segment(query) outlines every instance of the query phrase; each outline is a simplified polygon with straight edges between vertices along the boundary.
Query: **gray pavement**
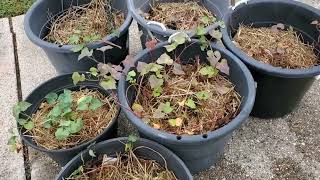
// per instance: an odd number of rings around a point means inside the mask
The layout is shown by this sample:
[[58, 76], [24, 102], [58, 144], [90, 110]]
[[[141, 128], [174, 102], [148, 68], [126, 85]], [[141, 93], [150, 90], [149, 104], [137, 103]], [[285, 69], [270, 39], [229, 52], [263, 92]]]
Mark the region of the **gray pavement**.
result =
[[[316, 81], [297, 108], [294, 112], [282, 118], [267, 120], [251, 118], [240, 129], [234, 133], [231, 140], [228, 144], [224, 157], [216, 166], [195, 176], [198, 179], [210, 180], [219, 179], [231, 180], [258, 179], [268, 180], [269, 179], [288, 179], [293, 180], [297, 179], [316, 180], [320, 179], [320, 81]], [[0, 160], [2, 164], [0, 167], [0, 180], [20, 180], [25, 179], [24, 164], [22, 153], [18, 154], [11, 152], [6, 144], [9, 136], [8, 130], [15, 127], [14, 121], [11, 115], [11, 107], [17, 100], [17, 91], [12, 38], [10, 31], [8, 19], [0, 19], [0, 88], [0, 105], [1, 109], [0, 116], [0, 126], [2, 130], [0, 133], [0, 145], [2, 145]], [[20, 69], [21, 85], [22, 96], [25, 97], [38, 85], [48, 79], [56, 75], [55, 71], [42, 50], [30, 42], [23, 31], [23, 16], [13, 18], [13, 30], [16, 34], [17, 51]], [[31, 180], [38, 180], [53, 179], [60, 169], [54, 162], [44, 155], [29, 148], [29, 159], [31, 166]], [[141, 48], [136, 22], [130, 29], [130, 54], [136, 54]], [[313, 3], [313, 6], [320, 8], [319, 0], [305, 0], [309, 3]]]
[[0, 105], [1, 109], [0, 118], [0, 148], [1, 146], [0, 153], [1, 154], [0, 159], [1, 164], [0, 167], [0, 179], [14, 180], [17, 179], [21, 180], [24, 179], [24, 162], [22, 153], [16, 154], [15, 152], [11, 151], [9, 146], [7, 146], [7, 141], [11, 135], [10, 130], [13, 129], [16, 133], [16, 126], [15, 121], [11, 114], [11, 109], [13, 105], [17, 102], [17, 88], [15, 70], [14, 48], [8, 19], [0, 19], [0, 88], [0, 98], [1, 96]]

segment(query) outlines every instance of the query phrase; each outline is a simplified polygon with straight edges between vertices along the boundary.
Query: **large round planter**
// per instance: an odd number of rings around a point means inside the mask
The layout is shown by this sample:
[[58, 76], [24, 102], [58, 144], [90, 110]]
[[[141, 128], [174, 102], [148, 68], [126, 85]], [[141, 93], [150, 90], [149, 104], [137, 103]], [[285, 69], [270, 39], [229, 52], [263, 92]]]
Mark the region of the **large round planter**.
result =
[[[95, 81], [86, 81], [78, 83], [76, 86], [73, 83], [72, 78], [72, 74], [66, 74], [51, 79], [42, 84], [32, 91], [29, 96], [24, 100], [32, 104], [24, 113], [30, 117], [30, 116], [36, 112], [40, 105], [44, 100], [44, 98], [48, 93], [53, 92], [58, 93], [63, 92], [64, 89], [74, 90], [78, 90], [80, 88], [96, 89], [104, 95], [107, 95], [111, 92], [105, 90]], [[87, 141], [74, 147], [66, 149], [52, 150], [48, 150], [42, 147], [38, 146], [28, 134], [23, 134], [27, 131], [22, 126], [18, 125], [18, 129], [21, 137], [24, 142], [29, 146], [48, 155], [54, 160], [62, 166], [63, 166], [68, 162], [76, 155], [81, 151], [85, 149], [90, 145], [97, 142], [111, 138], [116, 136], [117, 126], [117, 120], [119, 113], [120, 107], [117, 114], [111, 121], [106, 129], [99, 135], [94, 138]]]
[[[49, 31], [48, 27], [50, 27], [50, 19], [47, 17], [55, 17], [73, 5], [89, 3], [92, 0], [64, 0], [60, 1], [46, 0], [38, 0], [28, 11], [25, 17], [24, 24], [25, 31], [29, 39], [35, 44], [43, 49], [47, 55], [50, 61], [59, 74], [75, 72], [76, 71], [88, 71], [89, 68], [96, 65], [96, 63], [88, 58], [84, 58], [80, 61], [78, 61], [79, 51], [77, 54], [71, 50], [77, 46], [73, 45], [63, 45], [63, 46], [45, 41], [42, 39], [47, 35]], [[119, 36], [112, 34], [105, 37], [103, 39], [111, 42], [121, 47], [121, 49], [116, 47], [105, 52], [105, 59], [114, 64], [119, 64], [125, 58], [128, 53], [128, 29], [132, 21], [131, 13], [128, 13], [126, 0], [112, 0], [112, 7], [125, 13], [126, 19], [124, 23], [119, 29]], [[105, 42], [94, 42], [87, 45], [88, 49], [95, 49], [107, 45]], [[100, 51], [94, 51], [93, 55], [95, 59], [102, 62], [103, 60], [103, 53]]]
[[[151, 8], [150, 5], [154, 6], [159, 3], [172, 2], [185, 2], [182, 0], [156, 0], [158, 1], [150, 0], [128, 0], [128, 6], [131, 13], [133, 17], [138, 23], [139, 30], [143, 32], [140, 38], [143, 48], [145, 48], [145, 43], [152, 39], [151, 34], [160, 41], [166, 41], [170, 35], [174, 34], [180, 31], [169, 29], [164, 29], [158, 25], [148, 24], [148, 21], [144, 17], [140, 15], [141, 11], [144, 12], [149, 12]], [[229, 0], [200, 0], [199, 3], [215, 14], [217, 16], [217, 20], [222, 20], [223, 16], [227, 11], [230, 5]], [[182, 31], [187, 33], [191, 37], [195, 35], [195, 30], [190, 30], [186, 31]], [[218, 25], [214, 24], [206, 28], [207, 30], [216, 28]]]
[[[189, 171], [181, 159], [169, 150], [163, 146], [159, 144], [149, 140], [140, 138], [137, 142], [134, 143], [134, 148], [141, 147], [141, 148], [135, 150], [134, 152], [137, 157], [154, 160], [162, 166], [164, 167], [166, 163], [169, 170], [173, 171], [177, 178], [183, 180], [192, 180], [193, 178]], [[94, 151], [96, 156], [105, 154], [112, 157], [116, 155], [116, 153], [125, 153], [125, 143], [127, 143], [127, 138], [121, 137], [123, 138], [117, 138], [101, 142], [89, 148]], [[75, 157], [64, 167], [56, 178], [56, 180], [62, 180], [67, 178], [76, 170], [82, 165], [87, 162], [93, 159], [95, 159], [89, 155], [89, 149], [82, 152]]]
[[[227, 59], [230, 69], [230, 79], [235, 86], [236, 90], [242, 97], [242, 101], [239, 114], [228, 124], [216, 130], [206, 134], [189, 136], [185, 135], [179, 136], [161, 131], [153, 128], [146, 124], [138, 117], [129, 110], [131, 106], [135, 90], [131, 89], [127, 90], [129, 84], [126, 80], [125, 75], [123, 75], [119, 82], [118, 89], [118, 96], [124, 112], [126, 116], [137, 128], [141, 136], [147, 138], [151, 139], [167, 147], [179, 156], [186, 164], [193, 174], [208, 168], [216, 162], [224, 152], [225, 145], [231, 136], [233, 131], [239, 127], [242, 123], [246, 121], [252, 109], [255, 97], [255, 85], [252, 77], [249, 71], [241, 61], [230, 52], [215, 45], [212, 45], [212, 49], [220, 51], [223, 58]], [[149, 63], [155, 60], [167, 50], [163, 46], [168, 44], [168, 42], [164, 42], [158, 44], [153, 50], [144, 50], [134, 58], [136, 65], [138, 61]], [[195, 43], [185, 50], [180, 59], [182, 60], [188, 60], [195, 57], [195, 55], [200, 55], [201, 61], [206, 60], [206, 52], [201, 51], [198, 43]], [[184, 45], [180, 45], [176, 51], [176, 54], [180, 54]], [[126, 92], [128, 92], [128, 101], [126, 97]], [[173, 54], [171, 54], [173, 59]]]
[[246, 4], [241, 4], [232, 11], [229, 11], [226, 15], [224, 19], [226, 27], [223, 31], [223, 40], [228, 49], [241, 59], [248, 67], [250, 69], [257, 84], [257, 92], [255, 104], [252, 113], [253, 116], [264, 118], [272, 118], [284, 116], [289, 113], [295, 108], [312, 84], [315, 76], [320, 74], [320, 66], [316, 66], [306, 69], [286, 69], [273, 66], [259, 62], [245, 54], [245, 53], [233, 44], [232, 37], [237, 31], [239, 24], [252, 25], [255, 27], [268, 26], [279, 23], [289, 25], [300, 32], [304, 40], [309, 43], [316, 42], [320, 33], [316, 30], [315, 25], [310, 24], [312, 21], [320, 19], [320, 11], [317, 9], [296, 1], [286, 0], [251, 0]]

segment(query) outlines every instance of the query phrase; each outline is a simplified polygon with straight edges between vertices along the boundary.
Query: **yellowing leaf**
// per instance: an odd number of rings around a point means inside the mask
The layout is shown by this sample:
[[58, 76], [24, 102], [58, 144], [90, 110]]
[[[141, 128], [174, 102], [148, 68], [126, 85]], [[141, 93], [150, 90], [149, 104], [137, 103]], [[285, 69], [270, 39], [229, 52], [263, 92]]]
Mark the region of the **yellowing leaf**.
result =
[[163, 54], [158, 58], [156, 62], [159, 64], [161, 64], [172, 65], [173, 63], [173, 59], [171, 59], [171, 57], [166, 53]]
[[160, 124], [156, 123], [153, 123], [153, 128], [158, 129], [160, 129], [161, 125], [160, 127]]
[[144, 111], [144, 109], [140, 104], [136, 103], [135, 102], [132, 106], [132, 110], [136, 113], [140, 113]]

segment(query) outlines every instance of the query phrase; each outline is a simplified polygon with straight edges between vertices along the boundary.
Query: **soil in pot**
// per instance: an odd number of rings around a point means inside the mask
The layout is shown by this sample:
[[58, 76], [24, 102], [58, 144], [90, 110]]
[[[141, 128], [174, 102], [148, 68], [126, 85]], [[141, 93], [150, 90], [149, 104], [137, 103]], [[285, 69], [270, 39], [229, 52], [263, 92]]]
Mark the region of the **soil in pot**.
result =
[[188, 30], [197, 28], [199, 25], [203, 24], [209, 25], [216, 21], [215, 15], [213, 14], [203, 6], [200, 5], [196, 2], [179, 2], [177, 3], [160, 3], [151, 8], [150, 12], [143, 14], [144, 18], [151, 21], [155, 21], [159, 22], [163, 24], [169, 28], [175, 30]]
[[[128, 180], [134, 179], [149, 180], [155, 179], [164, 180], [177, 180], [177, 178], [173, 172], [163, 167], [153, 160], [140, 158], [136, 156], [134, 150], [129, 150], [123, 153], [118, 153], [114, 156], [100, 155], [97, 159], [89, 161], [85, 165], [81, 166], [75, 171], [71, 175], [68, 179], [80, 180], [87, 179], [106, 180], [104, 179], [113, 180], [123, 179]], [[137, 147], [140, 148], [149, 148], [147, 147]], [[92, 151], [91, 155], [95, 156]]]
[[319, 64], [318, 58], [315, 52], [316, 48], [311, 44], [307, 44], [303, 42], [302, 36], [291, 27], [286, 27], [282, 24], [278, 24], [271, 27], [259, 27], [257, 28], [244, 25], [240, 25], [238, 30], [233, 39], [235, 44], [248, 55], [258, 61], [277, 67], [292, 69], [310, 68]]
[[43, 39], [53, 43], [64, 45], [74, 45], [93, 42], [94, 41], [100, 40], [110, 34], [117, 30], [123, 23], [125, 21], [125, 17], [123, 13], [119, 11], [113, 11], [110, 4], [110, 1], [98, 0], [94, 0], [88, 4], [81, 5], [77, 6], [73, 6], [52, 20], [50, 30], [48, 35]]
[[166, 53], [162, 54], [155, 62], [147, 64], [143, 62], [138, 62], [137, 67], [137, 71], [141, 74], [138, 83], [131, 77], [137, 74], [133, 70], [128, 73], [127, 78], [137, 91], [136, 99], [132, 106], [133, 112], [145, 122], [154, 128], [177, 135], [191, 135], [204, 134], [208, 132], [213, 131], [229, 123], [239, 112], [241, 101], [240, 95], [236, 92], [234, 84], [228, 79], [229, 69], [226, 59], [221, 59], [221, 55], [219, 51], [208, 50], [207, 53], [207, 59], [210, 63], [201, 62], [198, 54], [192, 59], [180, 59], [180, 55], [173, 59]]
[[118, 109], [113, 95], [105, 96], [97, 90], [93, 89], [80, 89], [76, 91], [73, 91], [65, 89], [60, 94], [54, 93], [50, 93], [46, 96], [46, 100], [42, 102], [35, 113], [26, 120], [18, 121], [19, 124], [24, 126], [28, 130], [23, 134], [26, 136], [31, 136], [34, 142], [39, 146], [49, 150], [66, 149], [71, 148], [90, 140], [102, 133], [116, 115]]

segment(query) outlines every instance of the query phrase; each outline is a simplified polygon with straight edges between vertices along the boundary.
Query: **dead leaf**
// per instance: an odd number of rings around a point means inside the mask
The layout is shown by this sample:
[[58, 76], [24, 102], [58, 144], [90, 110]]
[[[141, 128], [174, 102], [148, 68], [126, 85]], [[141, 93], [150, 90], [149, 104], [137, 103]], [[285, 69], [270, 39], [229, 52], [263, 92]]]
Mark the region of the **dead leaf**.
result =
[[223, 86], [219, 86], [215, 87], [215, 88], [219, 94], [223, 95], [229, 92], [230, 90], [230, 88]]
[[215, 67], [218, 62], [221, 58], [221, 53], [219, 51], [215, 51], [213, 52], [212, 50], [208, 50], [210, 51], [207, 51], [208, 61], [209, 61], [211, 66]]
[[180, 64], [176, 63], [174, 63], [173, 66], [173, 73], [177, 75], [183, 75], [186, 73], [182, 70], [182, 66]]
[[137, 65], [137, 70], [138, 72], [142, 72], [143, 68], [144, 69], [147, 64], [148, 63], [142, 62], [139, 61]]
[[181, 118], [176, 118], [176, 126], [180, 126], [178, 127], [182, 126], [183, 123], [183, 119]]
[[150, 75], [148, 80], [151, 88], [154, 89], [154, 88], [162, 86], [164, 82], [164, 80], [162, 79], [157, 78], [155, 75]]
[[156, 123], [153, 123], [153, 128], [158, 129], [160, 129], [161, 125], [160, 127], [160, 124]]
[[125, 70], [129, 70], [131, 67], [135, 67], [134, 63], [134, 59], [133, 56], [129, 55], [127, 55], [125, 59], [125, 60], [122, 61], [123, 66], [124, 64]]
[[229, 75], [229, 67], [226, 59], [222, 59], [221, 62], [217, 63], [216, 67], [219, 71], [220, 69], [220, 72], [225, 73], [223, 74]]

